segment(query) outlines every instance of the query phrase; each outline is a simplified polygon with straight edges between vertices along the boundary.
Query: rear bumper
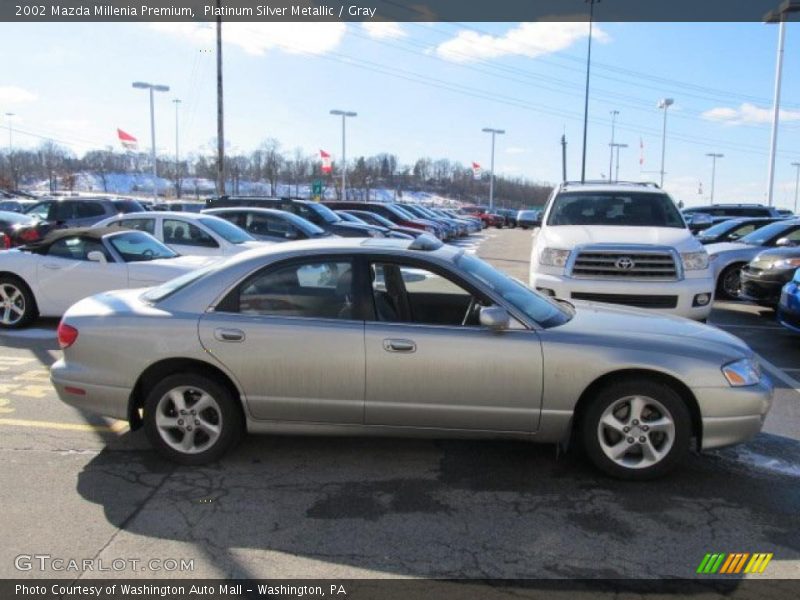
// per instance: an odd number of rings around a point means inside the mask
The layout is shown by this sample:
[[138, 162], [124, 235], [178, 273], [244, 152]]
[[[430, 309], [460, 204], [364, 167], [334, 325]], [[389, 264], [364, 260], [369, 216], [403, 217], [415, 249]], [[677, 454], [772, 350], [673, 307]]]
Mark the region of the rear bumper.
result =
[[771, 406], [773, 397], [773, 384], [767, 376], [763, 376], [760, 382], [754, 386], [740, 387], [698, 388], [693, 390], [701, 412], [702, 430], [702, 450], [716, 448], [746, 441], [760, 432]]
[[105, 385], [90, 384], [82, 381], [73, 374], [62, 359], [58, 361], [51, 367], [50, 378], [60, 400], [65, 403], [76, 408], [100, 415], [128, 421], [129, 416], [128, 412], [131, 389]]

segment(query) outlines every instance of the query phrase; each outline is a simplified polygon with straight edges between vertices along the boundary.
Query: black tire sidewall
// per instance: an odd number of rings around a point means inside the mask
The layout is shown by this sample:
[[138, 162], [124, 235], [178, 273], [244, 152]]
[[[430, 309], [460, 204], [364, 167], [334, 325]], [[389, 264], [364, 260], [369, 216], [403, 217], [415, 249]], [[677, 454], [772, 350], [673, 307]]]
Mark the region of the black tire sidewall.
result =
[[[228, 389], [215, 380], [196, 373], [188, 372], [168, 376], [152, 388], [145, 399], [144, 408], [144, 426], [145, 432], [152, 446], [163, 456], [174, 462], [186, 465], [203, 465], [217, 460], [236, 445], [241, 439], [244, 428], [244, 420], [241, 407]], [[164, 441], [158, 431], [155, 421], [156, 408], [160, 399], [170, 390], [182, 386], [195, 387], [208, 393], [217, 401], [222, 417], [222, 431], [216, 443], [205, 451], [195, 454], [186, 454], [175, 450]]]
[[[580, 426], [580, 435], [583, 449], [591, 462], [603, 472], [613, 477], [628, 480], [647, 480], [661, 477], [679, 465], [688, 454], [691, 437], [691, 417], [686, 403], [675, 390], [662, 382], [645, 379], [632, 379], [614, 383], [602, 388], [592, 401], [583, 416]], [[600, 445], [597, 434], [597, 428], [601, 416], [608, 406], [624, 397], [634, 395], [648, 396], [658, 401], [671, 413], [675, 427], [675, 439], [668, 455], [654, 466], [641, 469], [631, 469], [620, 466], [606, 456]]]
[[0, 278], [0, 285], [13, 285], [22, 293], [25, 303], [25, 311], [23, 316], [17, 323], [10, 325], [0, 324], [0, 329], [17, 329], [25, 327], [36, 319], [38, 312], [36, 302], [32, 292], [29, 286], [24, 281], [17, 277], [11, 276], [4, 276]]
[[[737, 263], [728, 266], [722, 271], [718, 279], [717, 288], [717, 294], [722, 297], [733, 300], [737, 299], [737, 297], [731, 295], [726, 292], [724, 285], [725, 278], [733, 271], [740, 271], [744, 265]], [[741, 276], [740, 278], [740, 290], [741, 288]]]

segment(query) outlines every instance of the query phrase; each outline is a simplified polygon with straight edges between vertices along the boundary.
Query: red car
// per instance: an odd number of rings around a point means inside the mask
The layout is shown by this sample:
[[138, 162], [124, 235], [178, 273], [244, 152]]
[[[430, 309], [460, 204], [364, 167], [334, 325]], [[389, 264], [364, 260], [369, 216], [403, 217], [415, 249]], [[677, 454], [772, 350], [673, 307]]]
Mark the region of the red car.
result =
[[50, 225], [27, 215], [9, 211], [0, 211], [0, 249], [5, 248], [5, 249], [41, 240], [51, 227]]
[[491, 226], [502, 228], [505, 223], [505, 219], [503, 216], [494, 214], [487, 212], [488, 207], [476, 205], [462, 207], [462, 211], [473, 216], [480, 218], [484, 228]]

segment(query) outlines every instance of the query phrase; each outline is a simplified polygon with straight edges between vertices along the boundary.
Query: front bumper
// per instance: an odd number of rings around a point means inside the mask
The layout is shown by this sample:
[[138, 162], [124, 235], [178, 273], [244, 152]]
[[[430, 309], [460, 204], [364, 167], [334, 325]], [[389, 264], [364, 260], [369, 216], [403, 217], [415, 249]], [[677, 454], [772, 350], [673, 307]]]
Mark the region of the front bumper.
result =
[[743, 269], [740, 275], [741, 287], [740, 298], [768, 306], [774, 306], [778, 304], [782, 288], [787, 282], [791, 280], [794, 270], [784, 272], [778, 271], [770, 274], [770, 278], [762, 275], [754, 275]]
[[792, 281], [785, 286], [780, 296], [780, 300], [777, 311], [777, 318], [780, 324], [793, 331], [800, 333], [800, 285], [796, 281]]
[[[530, 284], [533, 289], [552, 290], [556, 296], [567, 300], [576, 299], [629, 305], [647, 309], [657, 313], [676, 315], [696, 320], [702, 320], [708, 318], [713, 300], [714, 281], [711, 277], [666, 282], [602, 280], [570, 278], [544, 273], [530, 273]], [[713, 299], [704, 306], [693, 306], [694, 298], [700, 294], [709, 294]]]
[[701, 413], [702, 429], [702, 450], [730, 445], [746, 441], [760, 432], [771, 406], [773, 397], [773, 385], [768, 376], [764, 375], [757, 385], [743, 387], [693, 388]]

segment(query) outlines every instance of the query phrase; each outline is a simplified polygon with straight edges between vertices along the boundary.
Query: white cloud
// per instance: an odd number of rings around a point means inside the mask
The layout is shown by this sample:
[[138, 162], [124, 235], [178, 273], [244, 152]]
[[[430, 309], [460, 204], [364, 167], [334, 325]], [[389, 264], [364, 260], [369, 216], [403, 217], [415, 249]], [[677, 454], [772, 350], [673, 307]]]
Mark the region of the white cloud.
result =
[[[773, 108], [762, 108], [749, 103], [743, 103], [738, 108], [722, 107], [717, 107], [706, 111], [702, 113], [702, 117], [708, 120], [719, 122], [732, 125], [749, 124], [756, 124], [771, 123], [773, 116]], [[780, 119], [784, 121], [800, 121], [800, 111], [780, 110]]]
[[20, 104], [34, 101], [38, 98], [34, 93], [16, 86], [0, 86], [0, 105], [9, 104]]
[[[460, 31], [455, 37], [437, 46], [435, 52], [439, 57], [455, 62], [466, 62], [510, 56], [523, 56], [532, 58], [564, 50], [580, 39], [588, 37], [589, 27], [588, 22], [527, 22], [509, 30], [501, 36], [488, 35], [469, 30]], [[609, 42], [611, 37], [596, 25], [593, 32], [593, 40], [600, 42]]]
[[[250, 55], [263, 56], [268, 50], [276, 50], [292, 54], [323, 54], [336, 48], [343, 38], [346, 28], [345, 23], [328, 23], [314, 22], [292, 23], [262, 22], [232, 22], [223, 24], [223, 42], [240, 48]], [[215, 26], [210, 24], [161, 22], [147, 24], [150, 28], [163, 33], [185, 38], [198, 45], [211, 49], [215, 46], [216, 34]]]
[[407, 34], [400, 24], [396, 22], [363, 22], [362, 27], [371, 38], [376, 39], [388, 39], [405, 37]]

